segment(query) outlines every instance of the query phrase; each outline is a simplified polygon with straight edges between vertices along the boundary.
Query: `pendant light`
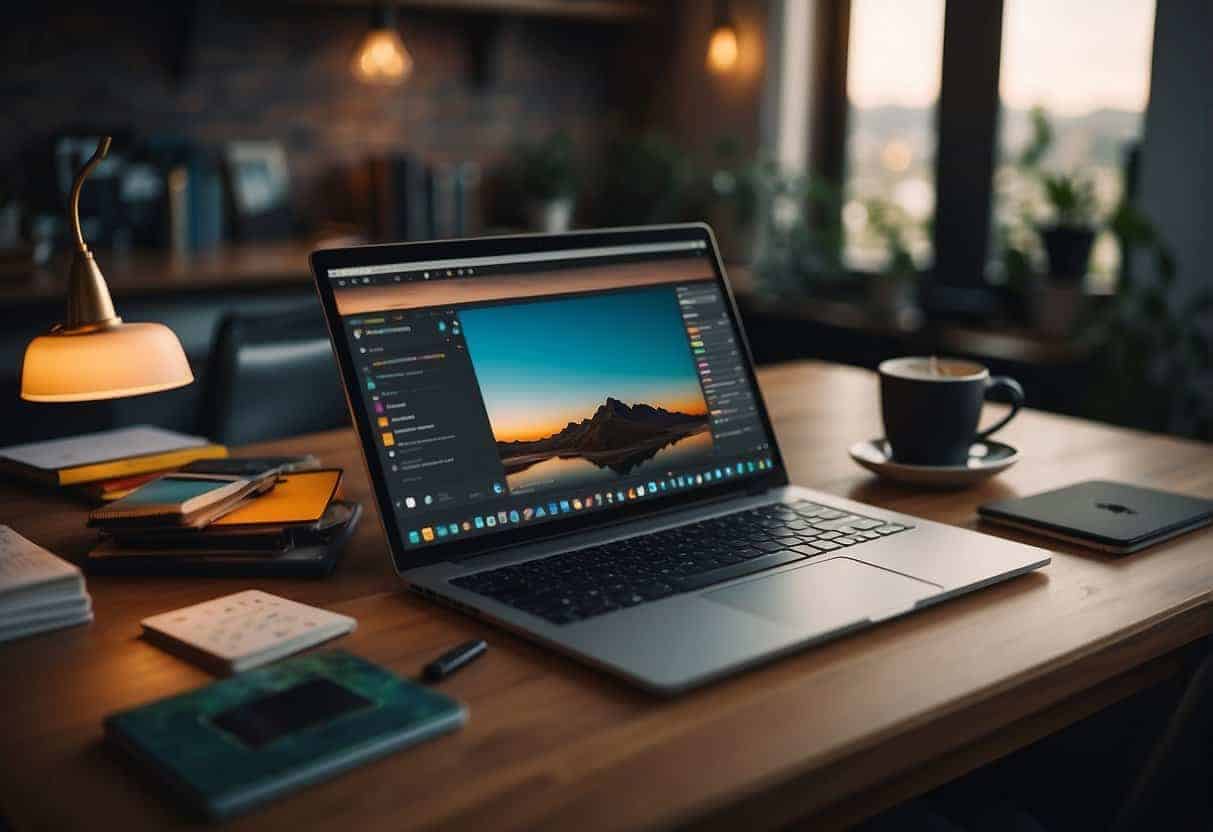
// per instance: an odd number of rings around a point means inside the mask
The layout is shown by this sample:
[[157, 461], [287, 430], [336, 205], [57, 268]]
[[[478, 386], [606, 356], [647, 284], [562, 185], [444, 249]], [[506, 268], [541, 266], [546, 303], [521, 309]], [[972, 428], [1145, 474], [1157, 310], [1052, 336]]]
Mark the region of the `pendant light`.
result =
[[707, 68], [717, 74], [726, 74], [734, 68], [739, 58], [739, 40], [737, 30], [729, 10], [727, 0], [713, 0], [713, 26], [708, 44], [707, 57]]
[[382, 5], [374, 10], [370, 29], [362, 41], [353, 61], [353, 72], [358, 79], [368, 84], [393, 85], [402, 83], [412, 73], [413, 61], [399, 34], [394, 5]]

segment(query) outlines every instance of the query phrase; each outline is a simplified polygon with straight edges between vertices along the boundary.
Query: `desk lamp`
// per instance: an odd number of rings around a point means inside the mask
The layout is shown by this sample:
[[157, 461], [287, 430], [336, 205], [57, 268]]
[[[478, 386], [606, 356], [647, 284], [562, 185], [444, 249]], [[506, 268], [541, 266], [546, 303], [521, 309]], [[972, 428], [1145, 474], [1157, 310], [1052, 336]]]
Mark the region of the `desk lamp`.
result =
[[40, 402], [73, 402], [108, 399], [152, 393], [188, 385], [194, 379], [180, 341], [168, 327], [157, 323], [124, 323], [115, 311], [109, 290], [94, 256], [83, 239], [79, 217], [79, 197], [85, 179], [108, 153], [112, 137], [101, 137], [96, 151], [75, 177], [69, 200], [69, 217], [76, 244], [70, 269], [66, 322], [53, 326], [48, 334], [36, 337], [25, 350], [21, 380], [21, 399]]

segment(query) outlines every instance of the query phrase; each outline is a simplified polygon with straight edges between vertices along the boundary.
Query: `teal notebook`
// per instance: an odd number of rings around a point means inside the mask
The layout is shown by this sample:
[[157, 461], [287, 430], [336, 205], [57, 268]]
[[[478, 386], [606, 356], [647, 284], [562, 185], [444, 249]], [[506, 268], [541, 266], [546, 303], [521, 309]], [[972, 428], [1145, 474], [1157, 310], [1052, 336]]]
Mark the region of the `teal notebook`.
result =
[[466, 720], [466, 710], [452, 699], [403, 679], [378, 666], [339, 650], [298, 657], [234, 676], [203, 688], [110, 716], [105, 721], [106, 736], [148, 765], [195, 808], [215, 819], [242, 812], [285, 793], [338, 774], [361, 763], [460, 727]]

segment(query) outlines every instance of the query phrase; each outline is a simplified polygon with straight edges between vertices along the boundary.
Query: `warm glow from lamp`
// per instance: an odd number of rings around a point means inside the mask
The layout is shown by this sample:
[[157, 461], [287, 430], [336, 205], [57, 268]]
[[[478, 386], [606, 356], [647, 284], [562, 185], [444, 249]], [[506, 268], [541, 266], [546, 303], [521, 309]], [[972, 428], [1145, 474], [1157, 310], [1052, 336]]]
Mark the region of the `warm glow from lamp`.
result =
[[375, 84], [400, 84], [412, 73], [413, 60], [402, 40], [396, 27], [393, 8], [388, 7], [380, 12], [355, 55], [353, 69], [355, 76], [363, 82]]
[[27, 347], [22, 370], [21, 397], [29, 401], [46, 402], [73, 402], [116, 398], [164, 391], [187, 385], [193, 381], [192, 373], [179, 341], [169, 327], [156, 323], [123, 323], [111, 328], [82, 333], [50, 334], [37, 337]]
[[717, 73], [727, 73], [736, 65], [739, 55], [739, 45], [737, 33], [734, 27], [728, 24], [723, 24], [715, 27], [709, 41], [707, 56], [707, 65], [710, 70]]
[[76, 243], [70, 270], [66, 324], [54, 326], [48, 334], [36, 337], [26, 348], [22, 366], [21, 398], [39, 402], [75, 402], [116, 398], [163, 391], [190, 384], [194, 379], [181, 344], [172, 331], [158, 323], [124, 323], [115, 312], [106, 282], [82, 236], [79, 220], [79, 196], [85, 178], [108, 153], [110, 137], [102, 137], [94, 154], [77, 175], [69, 199], [69, 218]]

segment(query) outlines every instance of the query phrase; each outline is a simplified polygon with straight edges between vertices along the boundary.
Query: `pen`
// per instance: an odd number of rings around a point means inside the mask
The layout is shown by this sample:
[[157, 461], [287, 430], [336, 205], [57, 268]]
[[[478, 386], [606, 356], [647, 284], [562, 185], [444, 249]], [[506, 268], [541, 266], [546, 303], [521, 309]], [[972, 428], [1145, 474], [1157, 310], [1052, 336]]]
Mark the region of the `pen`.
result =
[[426, 681], [435, 682], [444, 679], [471, 662], [486, 652], [487, 646], [486, 641], [478, 639], [461, 644], [453, 648], [426, 666], [423, 671], [423, 675]]

